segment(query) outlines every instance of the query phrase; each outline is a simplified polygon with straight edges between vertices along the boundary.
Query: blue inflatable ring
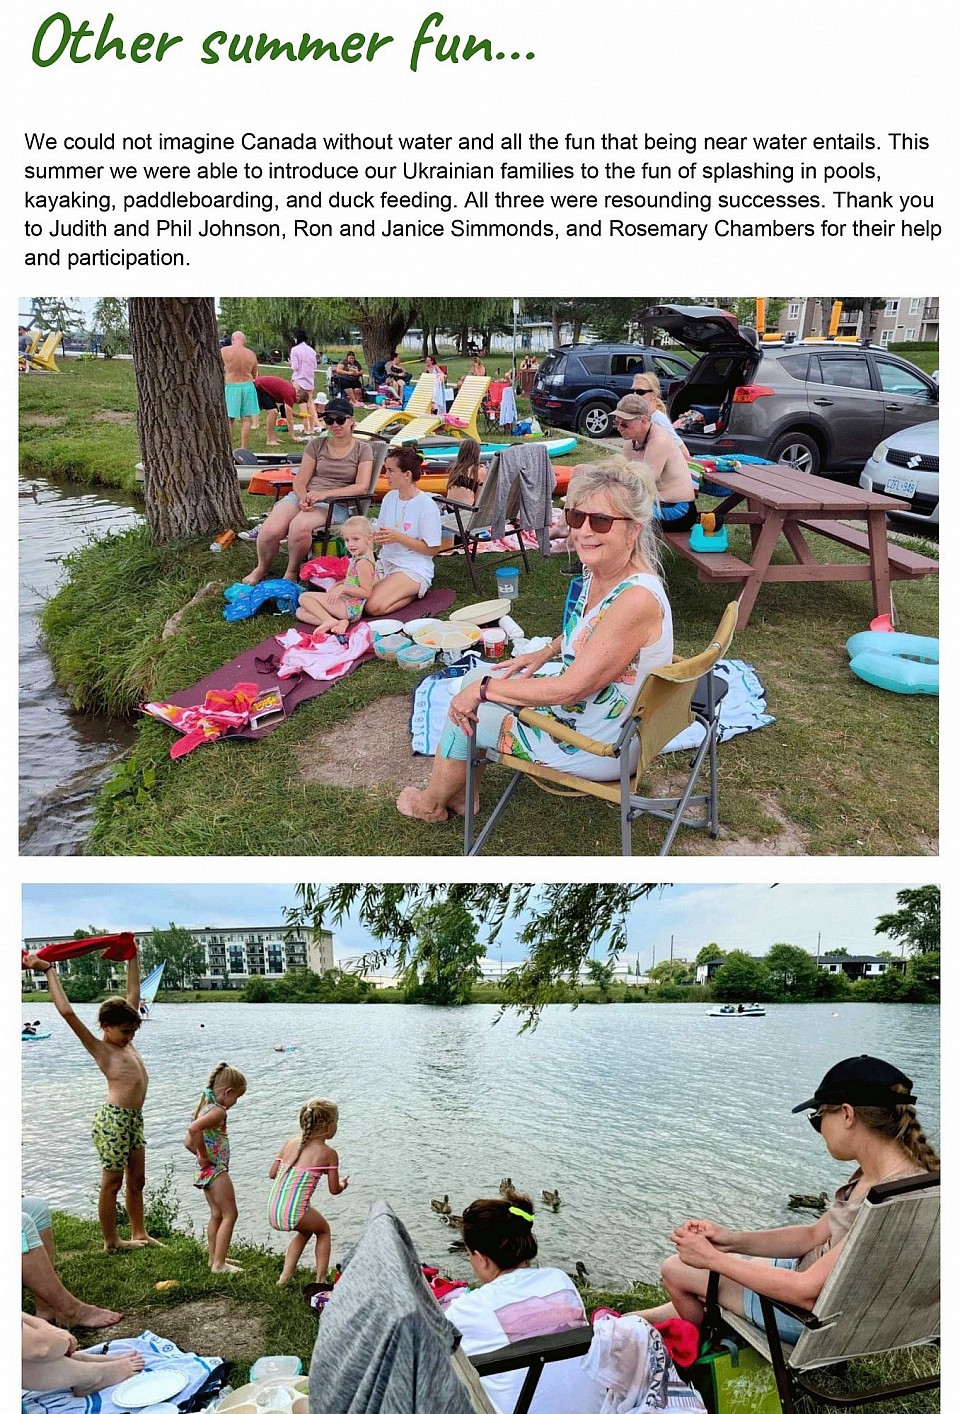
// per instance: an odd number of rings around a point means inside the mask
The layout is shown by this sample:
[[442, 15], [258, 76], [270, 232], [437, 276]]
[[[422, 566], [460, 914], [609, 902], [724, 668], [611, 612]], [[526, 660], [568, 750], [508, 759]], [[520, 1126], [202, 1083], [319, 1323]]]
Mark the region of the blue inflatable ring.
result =
[[886, 690], [902, 694], [939, 695], [939, 639], [909, 634], [866, 631], [853, 635], [846, 643], [852, 672], [862, 680]]

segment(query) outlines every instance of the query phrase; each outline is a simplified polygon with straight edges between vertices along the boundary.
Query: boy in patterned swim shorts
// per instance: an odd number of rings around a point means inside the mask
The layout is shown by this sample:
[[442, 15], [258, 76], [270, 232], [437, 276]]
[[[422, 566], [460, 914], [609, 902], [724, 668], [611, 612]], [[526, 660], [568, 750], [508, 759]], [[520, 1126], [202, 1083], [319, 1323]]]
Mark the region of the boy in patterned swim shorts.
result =
[[[108, 1082], [107, 1098], [93, 1119], [93, 1138], [102, 1167], [98, 1212], [106, 1250], [111, 1252], [148, 1245], [161, 1245], [145, 1231], [143, 1204], [145, 1173], [145, 1144], [142, 1110], [149, 1081], [144, 1063], [132, 1042], [139, 1028], [140, 970], [137, 953], [127, 963], [126, 998], [110, 997], [100, 1006], [97, 1020], [103, 1037], [96, 1037], [74, 1013], [54, 965], [32, 953], [23, 958], [23, 966], [46, 973], [49, 991], [56, 1009], [96, 1062]], [[125, 1199], [131, 1230], [129, 1241], [117, 1237], [117, 1199], [126, 1175]]]

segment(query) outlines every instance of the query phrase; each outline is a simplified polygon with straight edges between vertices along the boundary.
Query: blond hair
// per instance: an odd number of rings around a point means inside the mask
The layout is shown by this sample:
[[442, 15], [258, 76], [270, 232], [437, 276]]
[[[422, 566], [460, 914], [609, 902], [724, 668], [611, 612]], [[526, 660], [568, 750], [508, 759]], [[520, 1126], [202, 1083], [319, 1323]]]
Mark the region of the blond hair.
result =
[[222, 1060], [214, 1067], [209, 1076], [204, 1090], [193, 1114], [195, 1120], [204, 1106], [208, 1101], [209, 1093], [216, 1094], [217, 1089], [224, 1090], [231, 1089], [242, 1095], [246, 1093], [247, 1085], [246, 1079], [242, 1072]]
[[[929, 1173], [940, 1174], [940, 1158], [927, 1139], [917, 1118], [915, 1106], [904, 1104], [892, 1107], [880, 1106], [852, 1106], [857, 1120], [871, 1131], [900, 1145], [919, 1168]], [[837, 1112], [843, 1105], [823, 1105], [820, 1111]], [[901, 1084], [894, 1084], [891, 1089], [906, 1094], [910, 1091]]]
[[656, 410], [666, 413], [666, 406], [662, 399], [660, 380], [654, 372], [639, 372], [634, 375], [632, 391], [642, 392], [646, 391], [656, 394]]
[[296, 1163], [307, 1144], [314, 1138], [326, 1139], [336, 1127], [339, 1119], [339, 1110], [336, 1103], [328, 1099], [311, 1099], [302, 1106], [299, 1115], [299, 1122], [301, 1134], [301, 1141], [297, 1153], [291, 1163]]
[[654, 509], [657, 499], [655, 477], [643, 462], [630, 461], [623, 457], [614, 457], [585, 467], [571, 478], [564, 504], [566, 508], [575, 509], [595, 495], [603, 495], [611, 504], [615, 515], [622, 516], [638, 525], [639, 529], [632, 558], [645, 560], [656, 574], [660, 574], [659, 541], [654, 528]]
[[351, 531], [359, 534], [362, 533], [370, 544], [372, 544], [375, 530], [374, 523], [364, 516], [355, 515], [348, 518], [337, 528], [339, 536], [342, 540], [346, 532]]

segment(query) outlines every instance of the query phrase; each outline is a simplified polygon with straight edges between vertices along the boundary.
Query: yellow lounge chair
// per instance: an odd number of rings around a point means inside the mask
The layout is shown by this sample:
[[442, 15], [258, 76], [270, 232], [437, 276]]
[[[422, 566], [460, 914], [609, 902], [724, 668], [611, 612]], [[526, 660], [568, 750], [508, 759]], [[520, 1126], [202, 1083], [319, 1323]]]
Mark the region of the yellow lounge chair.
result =
[[[474, 727], [469, 743], [464, 824], [464, 855], [478, 855], [523, 775], [531, 777], [535, 783], [554, 795], [592, 795], [620, 809], [622, 855], [632, 854], [632, 821], [645, 813], [671, 822], [659, 855], [666, 856], [681, 825], [707, 829], [716, 840], [719, 830], [716, 749], [719, 731], [719, 708], [727, 683], [711, 671], [729, 649], [737, 621], [738, 601], [728, 603], [714, 638], [705, 650], [693, 657], [651, 671], [642, 684], [615, 744], [602, 743], [529, 708], [515, 712], [518, 719], [551, 737], [598, 756], [618, 759], [620, 778], [599, 782], [497, 750], [479, 751]], [[685, 786], [679, 797], [644, 797], [639, 794], [640, 779], [663, 748], [695, 720], [705, 728], [704, 737], [693, 756]], [[515, 773], [478, 836], [474, 836], [473, 806], [477, 782], [476, 770], [484, 760], [509, 767]], [[709, 786], [707, 794], [693, 795], [703, 765], [708, 766]], [[629, 767], [634, 739], [640, 744], [635, 771]], [[703, 819], [688, 814], [691, 807], [703, 807]]]
[[445, 417], [431, 415], [418, 417], [408, 422], [391, 440], [391, 446], [397, 446], [422, 438], [440, 430], [451, 433], [454, 437], [469, 437], [482, 442], [477, 420], [485, 394], [490, 382], [489, 377], [469, 375], [464, 378], [462, 385]]
[[27, 354], [27, 358], [30, 366], [44, 371], [59, 372], [55, 357], [55, 353], [63, 338], [63, 333], [50, 331], [47, 334], [39, 348]]
[[379, 408], [372, 411], [356, 424], [355, 432], [361, 435], [378, 435], [390, 426], [407, 423], [430, 416], [433, 398], [434, 384], [433, 375], [425, 371], [419, 378], [405, 408]]

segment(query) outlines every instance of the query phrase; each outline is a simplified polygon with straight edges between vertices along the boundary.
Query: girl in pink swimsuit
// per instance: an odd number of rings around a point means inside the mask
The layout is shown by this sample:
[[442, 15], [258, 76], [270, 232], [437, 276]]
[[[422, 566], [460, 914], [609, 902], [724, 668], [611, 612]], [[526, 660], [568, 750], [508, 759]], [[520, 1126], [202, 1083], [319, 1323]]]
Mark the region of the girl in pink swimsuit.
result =
[[302, 1254], [312, 1236], [316, 1237], [316, 1268], [318, 1281], [325, 1280], [329, 1268], [331, 1245], [330, 1227], [326, 1219], [309, 1204], [315, 1190], [325, 1174], [331, 1195], [341, 1194], [348, 1185], [348, 1176], [340, 1176], [338, 1155], [328, 1142], [338, 1131], [338, 1106], [330, 1100], [312, 1099], [302, 1107], [299, 1116], [300, 1134], [285, 1143], [270, 1168], [269, 1177], [275, 1181], [268, 1200], [268, 1219], [273, 1230], [293, 1233], [277, 1285], [286, 1285], [294, 1274]]
[[246, 1081], [243, 1073], [221, 1061], [211, 1072], [184, 1139], [184, 1147], [197, 1157], [194, 1185], [202, 1190], [210, 1211], [207, 1230], [209, 1267], [215, 1273], [234, 1274], [243, 1270], [226, 1258], [237, 1217], [237, 1207], [233, 1183], [229, 1173], [229, 1139], [227, 1133], [227, 1113], [246, 1091]]

